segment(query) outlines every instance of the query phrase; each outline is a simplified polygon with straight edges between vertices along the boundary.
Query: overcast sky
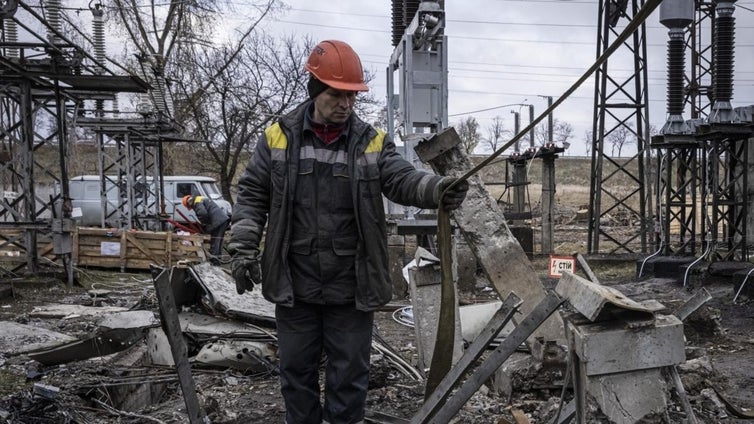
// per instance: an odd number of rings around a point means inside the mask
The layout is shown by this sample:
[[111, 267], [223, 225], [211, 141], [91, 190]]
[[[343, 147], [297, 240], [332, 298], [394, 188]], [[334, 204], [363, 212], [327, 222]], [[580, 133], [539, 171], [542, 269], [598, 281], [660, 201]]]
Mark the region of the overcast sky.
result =
[[[479, 121], [483, 137], [495, 116], [500, 116], [509, 130], [514, 128], [514, 107], [506, 107], [480, 112], [475, 111], [512, 103], [534, 104], [536, 118], [546, 107], [548, 101], [541, 96], [560, 97], [596, 59], [597, 0], [466, 0], [445, 2], [449, 58], [449, 125], [456, 124], [470, 113]], [[274, 22], [268, 22], [270, 31], [309, 35], [316, 41], [331, 38], [347, 41], [360, 54], [363, 64], [377, 76], [369, 86], [378, 96], [386, 97], [386, 68], [393, 50], [391, 42], [391, 1], [335, 0], [287, 0], [290, 10]], [[734, 16], [736, 20], [736, 41], [734, 106], [754, 105], [754, 0], [738, 1]], [[650, 123], [660, 129], [666, 120], [666, 58], [667, 28], [658, 22], [659, 9], [649, 18], [647, 32], [650, 109]], [[555, 118], [573, 124], [575, 131], [570, 154], [584, 154], [584, 133], [592, 127], [593, 78], [590, 79], [555, 111]], [[610, 62], [611, 74], [623, 81], [632, 66], [631, 59], [616, 54]], [[528, 107], [521, 110], [521, 129], [529, 122]], [[617, 27], [622, 28], [627, 24], [623, 19]], [[688, 54], [685, 63], [690, 64]]]
[[[479, 122], [482, 136], [487, 137], [493, 118], [500, 116], [508, 130], [515, 128], [512, 110], [521, 111], [521, 128], [525, 127], [529, 119], [528, 107], [497, 107], [502, 105], [523, 103], [534, 105], [535, 117], [545, 110], [548, 101], [542, 96], [560, 97], [596, 59], [598, 0], [456, 0], [445, 2], [449, 73], [449, 125], [456, 125], [467, 116], [474, 116]], [[376, 76], [369, 86], [376, 96], [386, 99], [386, 69], [393, 50], [392, 43], [391, 2], [386, 0], [286, 0], [289, 9], [278, 17], [264, 21], [265, 30], [273, 34], [309, 36], [314, 40], [340, 39], [350, 43], [360, 56], [364, 66]], [[754, 105], [754, 0], [743, 0], [735, 3], [736, 32], [733, 107]], [[666, 121], [666, 61], [667, 29], [659, 21], [659, 8], [647, 21], [650, 124], [660, 129]], [[585, 133], [593, 127], [593, 76], [555, 111], [555, 118], [572, 124], [574, 132], [569, 155], [585, 154]], [[626, 49], [621, 49], [610, 59], [610, 75], [622, 83], [632, 71], [633, 61]], [[228, 0], [234, 10], [224, 22], [226, 31], [231, 33], [234, 26], [245, 27], [250, 19], [236, 18], [256, 13], [249, 7], [249, 0]], [[63, 6], [84, 5], [83, 0], [62, 1]], [[621, 29], [628, 23], [622, 19], [617, 26]], [[691, 62], [687, 51], [686, 61], [687, 69]], [[689, 119], [688, 109], [683, 117]]]

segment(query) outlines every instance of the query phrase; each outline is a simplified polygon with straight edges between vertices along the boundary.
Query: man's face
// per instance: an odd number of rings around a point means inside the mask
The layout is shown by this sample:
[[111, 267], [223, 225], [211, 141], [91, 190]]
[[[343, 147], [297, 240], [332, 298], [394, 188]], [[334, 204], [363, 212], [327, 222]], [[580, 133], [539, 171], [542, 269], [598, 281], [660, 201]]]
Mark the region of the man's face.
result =
[[329, 88], [316, 97], [314, 101], [314, 114], [313, 118], [315, 122], [322, 124], [344, 124], [352, 112], [355, 99], [357, 93], [353, 91], [346, 91]]

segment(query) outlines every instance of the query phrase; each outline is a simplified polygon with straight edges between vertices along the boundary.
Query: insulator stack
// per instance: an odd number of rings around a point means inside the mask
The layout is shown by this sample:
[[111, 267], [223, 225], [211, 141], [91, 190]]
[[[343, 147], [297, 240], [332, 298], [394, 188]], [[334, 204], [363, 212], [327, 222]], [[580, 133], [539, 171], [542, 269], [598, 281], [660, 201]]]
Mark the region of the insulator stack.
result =
[[[14, 43], [18, 42], [18, 28], [17, 24], [14, 20], [10, 19], [4, 19], [3, 21], [5, 37], [5, 41], [9, 43]], [[7, 47], [4, 51], [4, 55], [9, 58], [19, 58], [20, 54], [19, 49], [15, 47]]]
[[160, 75], [157, 75], [154, 82], [156, 86], [153, 93], [156, 106], [157, 110], [168, 116], [173, 116], [173, 107], [172, 102], [168, 101], [169, 94], [167, 85], [164, 76]]
[[62, 33], [62, 25], [60, 13], [61, 7], [60, 0], [48, 0], [45, 4], [46, 19], [49, 25], [48, 32], [48, 40], [53, 44], [58, 44], [62, 41], [54, 32]]
[[[104, 13], [102, 9], [101, 10], [98, 5], [92, 10], [93, 18], [92, 24], [93, 26], [93, 40], [94, 58], [99, 62], [103, 64], [105, 63], [106, 57], [104, 21]], [[104, 70], [98, 66], [96, 72], [101, 74]]]
[[718, 16], [715, 24], [714, 39], [714, 49], [713, 75], [714, 81], [713, 88], [715, 101], [729, 102], [733, 96], [734, 43], [735, 23], [735, 19], [733, 15], [734, 8], [732, 3], [720, 3], [717, 7]]
[[667, 81], [667, 111], [669, 115], [682, 115], [684, 108], [684, 96], [683, 92], [684, 84], [685, 56], [685, 47], [684, 34], [682, 30], [671, 30], [667, 50], [668, 66]]
[[399, 44], [405, 30], [404, 7], [404, 0], [393, 0], [392, 3], [391, 15], [392, 17], [392, 42], [393, 48]]
[[404, 9], [404, 23], [405, 23], [404, 27], [410, 25], [419, 8], [421, 1], [417, 0], [405, 0]]
[[666, 123], [661, 130], [662, 134], [681, 134], [687, 132], [687, 127], [682, 116], [685, 104], [683, 91], [685, 82], [684, 74], [685, 70], [685, 28], [694, 21], [694, 0], [664, 0], [660, 6], [660, 22], [669, 29], [668, 35], [669, 39], [667, 47], [667, 107], [668, 115]]

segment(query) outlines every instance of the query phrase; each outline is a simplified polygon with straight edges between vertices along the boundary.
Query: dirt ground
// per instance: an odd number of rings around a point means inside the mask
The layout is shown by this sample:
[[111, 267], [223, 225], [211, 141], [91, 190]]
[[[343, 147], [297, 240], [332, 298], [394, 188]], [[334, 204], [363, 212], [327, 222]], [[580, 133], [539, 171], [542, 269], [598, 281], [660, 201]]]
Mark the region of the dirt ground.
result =
[[[174, 372], [168, 368], [145, 364], [123, 366], [124, 358], [143, 346], [137, 345], [121, 353], [54, 366], [44, 367], [25, 356], [0, 353], [0, 423], [178, 423], [187, 422], [183, 400]], [[753, 331], [754, 302], [744, 297], [733, 305], [733, 285], [723, 277], [698, 278], [695, 287], [684, 287], [681, 281], [654, 278], [636, 282], [636, 263], [595, 263], [592, 268], [602, 283], [616, 288], [635, 300], [656, 299], [673, 311], [702, 287], [714, 297], [688, 318], [685, 324], [687, 362], [680, 366], [681, 378], [700, 423], [729, 423], [748, 422], [734, 414], [725, 402], [743, 408], [754, 406], [754, 335]], [[0, 300], [0, 319], [48, 329], [83, 338], [93, 331], [92, 317], [36, 318], [33, 311], [36, 306], [56, 303], [123, 307], [158, 311], [150, 274], [128, 274], [83, 270], [80, 276], [82, 285], [69, 288], [46, 281], [14, 283], [14, 297]], [[251, 374], [229, 369], [211, 369], [194, 366], [192, 372], [201, 405], [212, 423], [283, 423], [284, 408], [275, 371]], [[486, 386], [473, 396], [452, 422], [459, 423], [514, 423], [513, 412], [524, 412], [532, 423], [543, 423], [556, 414], [561, 395], [562, 375], [561, 371], [547, 384], [534, 384], [536, 377], [521, 375], [510, 399], [502, 399]], [[422, 405], [424, 384], [401, 372], [385, 354], [374, 351], [368, 399], [368, 410], [394, 417], [410, 418]], [[375, 335], [407, 362], [416, 364], [416, 343], [413, 329], [394, 319], [394, 310], [410, 302], [399, 300], [388, 309], [377, 313]], [[150, 402], [129, 408], [114, 406], [114, 386], [134, 387], [148, 385], [154, 393]], [[686, 423], [680, 401], [674, 390], [669, 390], [668, 413], [645, 422]], [[555, 284], [546, 275], [547, 257], [534, 257], [532, 263], [547, 288]], [[496, 297], [481, 281], [477, 293], [464, 295], [464, 301], [481, 301]], [[34, 384], [57, 387], [59, 392], [53, 401], [33, 394]], [[592, 407], [589, 422], [609, 422]], [[87, 292], [92, 289], [108, 290], [107, 296], [95, 299]], [[566, 390], [565, 401], [570, 400], [572, 391]]]
[[[0, 423], [188, 423], [181, 391], [174, 369], [140, 361], [147, 347], [142, 341], [120, 353], [46, 367], [26, 356], [0, 351]], [[670, 314], [699, 290], [706, 289], [713, 297], [684, 321], [686, 362], [678, 367], [689, 400], [699, 423], [744, 423], [754, 403], [754, 301], [741, 295], [734, 304], [734, 285], [729, 277], [701, 273], [685, 287], [681, 279], [637, 278], [636, 262], [590, 261], [590, 266], [602, 284], [616, 288], [635, 301], [658, 300]], [[78, 272], [80, 284], [70, 288], [46, 278], [24, 278], [0, 283], [0, 295], [12, 282], [13, 296], [0, 298], [0, 320], [51, 330], [84, 339], [96, 331], [95, 316], [39, 317], [34, 308], [50, 304], [109, 306], [159, 311], [152, 279], [149, 273], [124, 273], [81, 268]], [[400, 422], [389, 417], [409, 419], [420, 409], [424, 399], [424, 383], [398, 367], [391, 354], [415, 367], [418, 358], [414, 329], [395, 319], [395, 311], [410, 304], [410, 299], [398, 299], [376, 314], [375, 335], [392, 353], [373, 350], [368, 405], [368, 411], [385, 415], [371, 422]], [[275, 368], [253, 374], [229, 368], [208, 368], [193, 364], [192, 373], [200, 403], [211, 423], [278, 424], [284, 422], [284, 409]], [[530, 423], [545, 423], [556, 415], [562, 399], [569, 402], [573, 395], [569, 384], [564, 392], [565, 366], [545, 370], [536, 365], [513, 375], [513, 390], [509, 398], [500, 396], [488, 382], [463, 406], [451, 423], [525, 424], [522, 413]], [[573, 220], [581, 206], [588, 203], [588, 189], [582, 184], [558, 185], [558, 212], [555, 217], [555, 251], [564, 254], [586, 251], [586, 225]], [[687, 423], [681, 399], [669, 382], [667, 411], [660, 416], [647, 418], [644, 423]], [[473, 291], [459, 294], [462, 303], [483, 302], [498, 298], [488, 283], [480, 276]], [[530, 260], [545, 288], [551, 290], [557, 282], [547, 276], [549, 257], [535, 254]], [[590, 401], [588, 423], [609, 423]], [[120, 402], [125, 398], [134, 398], [146, 388], [149, 396], [131, 404]], [[52, 397], [35, 393], [35, 386], [58, 392]], [[189, 355], [195, 354], [199, 344], [189, 339]]]

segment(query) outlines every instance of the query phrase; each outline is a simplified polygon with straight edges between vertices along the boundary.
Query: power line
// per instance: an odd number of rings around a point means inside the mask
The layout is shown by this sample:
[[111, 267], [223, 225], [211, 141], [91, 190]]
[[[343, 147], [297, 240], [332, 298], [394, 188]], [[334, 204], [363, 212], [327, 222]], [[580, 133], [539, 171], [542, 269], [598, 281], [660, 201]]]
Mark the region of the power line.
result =
[[[534, 40], [524, 39], [502, 38], [484, 37], [470, 36], [451, 34], [445, 34], [451, 39], [462, 39], [482, 41], [495, 41], [513, 43], [555, 44], [560, 45], [582, 45], [593, 46], [596, 41], [576, 41], [554, 40]], [[390, 34], [390, 31], [365, 28], [361, 27], [353, 27], [321, 24], [283, 20], [278, 20], [278, 22], [296, 25], [310, 26], [326, 28], [343, 29], [351, 31], [358, 31], [371, 32], [385, 34]], [[667, 44], [658, 44], [647, 43], [647, 46], [654, 47], [665, 47]], [[737, 47], [752, 47], [754, 44], [736, 44]]]

